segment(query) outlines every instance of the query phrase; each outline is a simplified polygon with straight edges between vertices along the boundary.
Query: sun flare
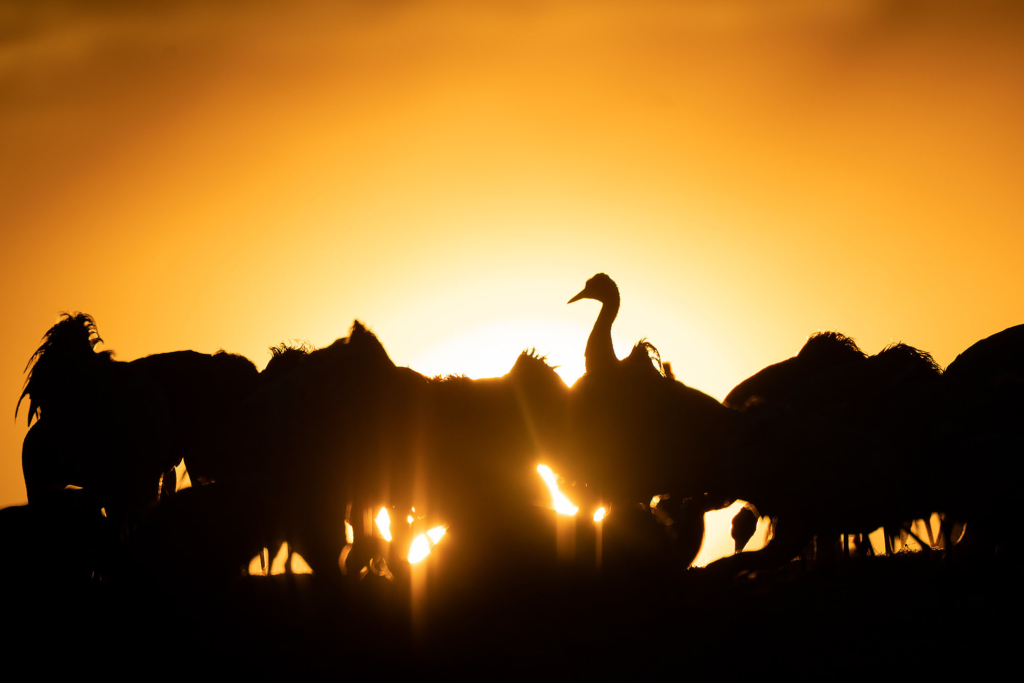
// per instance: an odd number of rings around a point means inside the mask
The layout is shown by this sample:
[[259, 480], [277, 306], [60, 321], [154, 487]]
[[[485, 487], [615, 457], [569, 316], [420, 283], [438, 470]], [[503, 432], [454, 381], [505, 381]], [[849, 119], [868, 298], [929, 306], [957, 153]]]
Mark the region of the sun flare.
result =
[[442, 525], [429, 530], [424, 534], [418, 535], [412, 542], [407, 558], [410, 564], [416, 564], [423, 560], [426, 556], [430, 554], [432, 547], [437, 544], [446, 533], [446, 528]]
[[542, 464], [537, 466], [537, 470], [547, 486], [551, 494], [553, 507], [557, 513], [571, 516], [576, 514], [579, 508], [571, 503], [567, 497], [560, 491], [557, 482], [558, 478], [548, 466]]
[[385, 507], [382, 507], [379, 512], [375, 520], [378, 530], [385, 541], [390, 542], [392, 541], [392, 535], [390, 529], [390, 517]]

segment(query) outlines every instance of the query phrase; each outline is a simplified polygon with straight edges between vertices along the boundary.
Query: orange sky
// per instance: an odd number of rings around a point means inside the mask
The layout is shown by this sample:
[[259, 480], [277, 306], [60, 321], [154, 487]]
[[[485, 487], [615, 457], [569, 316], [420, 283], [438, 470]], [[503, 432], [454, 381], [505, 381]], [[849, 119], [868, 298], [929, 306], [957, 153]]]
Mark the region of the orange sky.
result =
[[718, 397], [766, 364], [791, 355], [817, 329], [840, 329], [872, 353], [896, 339], [930, 350], [944, 366], [975, 340], [1021, 322], [1024, 201], [1019, 185], [1024, 151], [1024, 17], [1011, 3], [744, 1], [508, 3], [220, 3], [196, 2], [106, 2], [100, 10], [75, 2], [34, 2], [0, 7], [0, 205], [4, 233], [0, 284], [6, 295], [6, 332], [0, 339], [0, 388], [11, 413], [0, 424], [0, 506], [25, 501], [19, 460], [25, 420], [12, 420], [25, 363], [60, 310], [89, 311], [120, 360], [185, 348], [242, 352], [263, 367], [269, 345], [295, 337], [326, 345], [359, 317], [379, 334], [395, 361], [428, 372], [503, 373], [523, 346], [536, 346], [572, 375], [582, 370], [582, 353], [597, 303], [564, 304], [597, 271], [606, 271], [620, 284], [624, 305], [614, 331], [621, 354], [640, 336], [649, 336], [684, 381]]

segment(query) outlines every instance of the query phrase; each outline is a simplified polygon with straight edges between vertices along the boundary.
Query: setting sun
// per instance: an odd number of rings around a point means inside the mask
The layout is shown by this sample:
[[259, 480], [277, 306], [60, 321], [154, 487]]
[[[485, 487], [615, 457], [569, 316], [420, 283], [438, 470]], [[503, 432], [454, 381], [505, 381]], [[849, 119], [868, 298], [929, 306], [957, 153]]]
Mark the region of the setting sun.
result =
[[508, 372], [521, 352], [533, 348], [542, 354], [569, 386], [585, 372], [582, 353], [589, 330], [585, 327], [574, 327], [565, 323], [526, 321], [516, 321], [476, 329], [454, 336], [432, 349], [428, 350], [409, 364], [412, 368], [428, 376], [443, 374], [463, 374], [473, 379], [502, 376]]

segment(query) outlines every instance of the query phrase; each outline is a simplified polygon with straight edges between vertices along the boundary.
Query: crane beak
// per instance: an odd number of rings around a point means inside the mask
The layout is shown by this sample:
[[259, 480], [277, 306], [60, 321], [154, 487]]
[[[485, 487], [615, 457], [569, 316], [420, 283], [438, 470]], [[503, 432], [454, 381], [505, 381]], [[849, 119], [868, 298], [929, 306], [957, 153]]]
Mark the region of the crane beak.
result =
[[570, 304], [584, 298], [588, 298], [588, 293], [586, 288], [580, 292], [569, 300], [567, 303]]

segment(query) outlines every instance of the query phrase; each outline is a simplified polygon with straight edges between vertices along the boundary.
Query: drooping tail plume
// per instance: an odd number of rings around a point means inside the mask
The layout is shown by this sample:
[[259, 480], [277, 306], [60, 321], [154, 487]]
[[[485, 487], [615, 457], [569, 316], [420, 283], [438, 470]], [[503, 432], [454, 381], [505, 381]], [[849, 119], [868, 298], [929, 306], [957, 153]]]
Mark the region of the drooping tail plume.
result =
[[[28, 375], [15, 412], [16, 418], [24, 397], [30, 396], [28, 422], [30, 426], [34, 415], [38, 417], [41, 407], [50, 402], [60, 390], [62, 379], [75, 366], [93, 359], [96, 355], [95, 346], [101, 342], [94, 319], [89, 314], [77, 313], [62, 313], [59, 320], [44, 334], [42, 343], [29, 360], [25, 369]], [[107, 351], [100, 354], [109, 357], [112, 352]]]

